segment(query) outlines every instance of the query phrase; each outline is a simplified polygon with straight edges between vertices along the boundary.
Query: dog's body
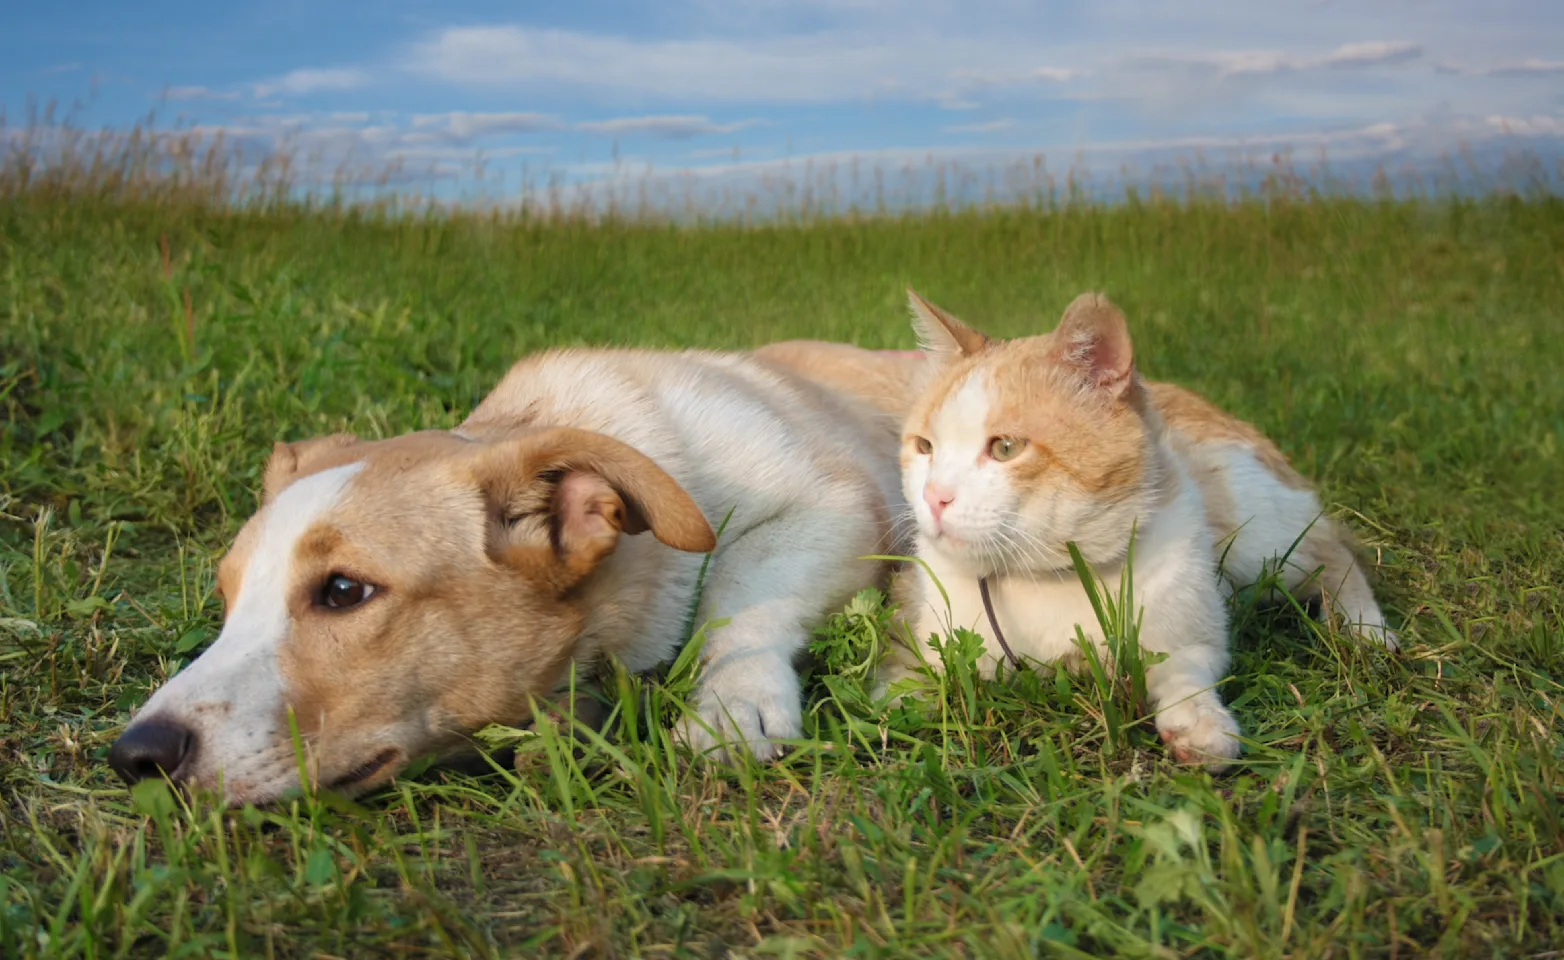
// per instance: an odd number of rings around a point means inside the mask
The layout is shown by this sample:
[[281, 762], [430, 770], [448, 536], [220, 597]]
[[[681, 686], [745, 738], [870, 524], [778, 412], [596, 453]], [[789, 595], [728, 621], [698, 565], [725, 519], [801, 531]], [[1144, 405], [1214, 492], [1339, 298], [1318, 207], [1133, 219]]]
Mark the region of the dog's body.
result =
[[743, 353], [601, 349], [555, 350], [522, 359], [459, 428], [368, 442], [342, 435], [278, 446], [266, 470], [262, 508], [245, 526], [219, 570], [226, 623], [212, 647], [155, 693], [111, 752], [111, 762], [128, 780], [166, 770], [176, 779], [221, 790], [230, 801], [267, 801], [298, 785], [287, 713], [292, 708], [317, 782], [353, 793], [383, 782], [415, 757], [460, 749], [481, 725], [525, 719], [531, 699], [554, 690], [571, 666], [612, 654], [633, 670], [648, 669], [673, 654], [690, 618], [703, 553], [715, 549], [695, 614], [695, 624], [728, 621], [709, 630], [690, 741], [698, 749], [727, 738], [763, 757], [802, 732], [800, 693], [793, 661], [814, 628], [862, 587], [882, 581], [887, 570], [861, 556], [900, 550], [890, 539], [891, 519], [902, 511], [897, 434], [909, 393], [892, 388], [915, 374], [913, 358], [822, 343], [792, 342]]
[[[478, 441], [507, 437], [531, 424], [568, 425], [610, 436], [644, 453], [686, 490], [715, 529], [727, 518], [695, 622], [731, 617], [729, 626], [711, 632], [708, 676], [719, 678], [727, 669], [724, 659], [751, 650], [792, 655], [799, 643], [771, 635], [797, 632], [783, 622], [820, 620], [848, 582], [872, 581], [875, 571], [854, 559], [878, 543], [900, 494], [896, 473], [882, 469], [897, 455], [893, 435], [857, 399], [833, 394], [743, 354], [685, 352], [565, 350], [522, 359], [454, 433]], [[691, 613], [702, 555], [680, 552], [647, 538], [625, 540], [594, 574], [584, 593], [587, 621], [575, 659], [585, 661], [602, 652], [618, 656], [633, 672], [648, 669], [671, 656]], [[796, 736], [798, 722], [778, 719], [777, 737]], [[762, 611], [767, 604], [796, 605], [802, 609]], [[716, 679], [718, 687], [738, 681]]]

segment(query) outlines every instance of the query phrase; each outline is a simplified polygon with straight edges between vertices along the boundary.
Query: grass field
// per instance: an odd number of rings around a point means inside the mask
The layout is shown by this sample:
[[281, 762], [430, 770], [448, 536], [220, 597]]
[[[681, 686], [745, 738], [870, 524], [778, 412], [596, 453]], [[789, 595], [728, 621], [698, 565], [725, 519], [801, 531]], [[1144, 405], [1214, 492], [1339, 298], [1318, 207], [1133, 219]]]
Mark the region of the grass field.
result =
[[[16, 191], [0, 199], [0, 564], [0, 956], [909, 956], [1564, 957], [1564, 555], [1560, 447], [1564, 435], [1564, 205], [1556, 200], [1209, 202], [1001, 210], [751, 228], [475, 218], [385, 220], [286, 207], [245, 211]], [[213, 561], [253, 506], [260, 468], [273, 442], [346, 428], [370, 436], [455, 424], [522, 352], [563, 342], [739, 347], [800, 335], [910, 348], [903, 292], [908, 283], [996, 335], [1040, 330], [1082, 289], [1103, 288], [1129, 313], [1143, 371], [1196, 388], [1269, 432], [1365, 540], [1391, 618], [1406, 621], [1402, 654], [1370, 652], [1289, 612], [1236, 606], [1235, 670], [1223, 689], [1250, 738], [1240, 769], [1218, 778], [1173, 767], [1148, 725], [1116, 722], [1123, 705], [1089, 679], [1049, 676], [950, 687], [941, 703], [884, 716], [865, 708], [852, 666], [884, 628], [884, 610], [867, 597], [822, 633], [808, 717], [817, 740], [774, 767], [695, 767], [669, 745], [656, 681], [626, 683], [623, 720], [578, 761], [547, 728], [518, 742], [519, 765], [478, 777], [430, 770], [352, 805], [324, 795], [265, 810], [188, 809], [156, 784], [128, 795], [101, 759], [133, 707], [216, 634]]]

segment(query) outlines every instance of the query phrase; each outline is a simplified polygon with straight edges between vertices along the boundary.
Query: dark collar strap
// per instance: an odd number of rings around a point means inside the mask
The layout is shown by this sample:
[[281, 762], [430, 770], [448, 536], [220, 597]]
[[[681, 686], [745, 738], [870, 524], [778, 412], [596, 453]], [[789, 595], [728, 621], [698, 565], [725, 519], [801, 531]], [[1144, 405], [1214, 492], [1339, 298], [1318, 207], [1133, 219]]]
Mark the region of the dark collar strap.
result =
[[997, 621], [988, 586], [987, 577], [983, 577], [978, 580], [979, 589], [989, 624], [996, 639], [1013, 668], [1020, 669], [1022, 665], [1019, 659], [1010, 648]]

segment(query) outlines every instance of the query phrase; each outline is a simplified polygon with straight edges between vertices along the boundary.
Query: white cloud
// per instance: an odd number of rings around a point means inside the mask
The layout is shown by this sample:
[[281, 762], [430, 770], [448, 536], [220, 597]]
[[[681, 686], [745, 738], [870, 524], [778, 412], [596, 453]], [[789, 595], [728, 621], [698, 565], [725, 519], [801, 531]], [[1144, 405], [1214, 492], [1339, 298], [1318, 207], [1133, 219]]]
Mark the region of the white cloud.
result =
[[1556, 60], [1543, 60], [1534, 58], [1517, 62], [1497, 65], [1482, 71], [1487, 76], [1506, 77], [1559, 74], [1564, 72], [1564, 61]]
[[1326, 69], [1352, 69], [1402, 63], [1422, 57], [1422, 45], [1408, 41], [1370, 41], [1344, 44], [1324, 54], [1313, 56], [1296, 56], [1277, 50], [1221, 51], [1191, 54], [1165, 54], [1131, 57], [1125, 63], [1132, 68], [1173, 69], [1212, 74], [1222, 79]]
[[702, 115], [654, 115], [637, 117], [626, 117], [600, 121], [584, 122], [577, 124], [577, 129], [586, 132], [618, 137], [625, 136], [646, 136], [669, 139], [687, 139], [701, 136], [734, 132], [755, 125], [758, 121], [748, 120], [726, 123], [715, 122]]
[[952, 73], [982, 69], [998, 76], [1054, 82], [1075, 75], [1064, 67], [1037, 66], [1034, 44], [979, 35], [947, 35], [917, 27], [899, 30], [833, 30], [743, 38], [643, 39], [514, 25], [446, 28], [412, 50], [412, 69], [458, 85], [555, 91], [565, 85], [636, 99], [680, 99], [719, 102], [825, 103], [879, 98], [947, 101], [946, 106], [961, 105], [951, 89]]
[[1014, 128], [1015, 120], [1007, 118], [1003, 118], [990, 121], [968, 124], [948, 126], [943, 128], [945, 133], [991, 133], [1004, 131]]
[[389, 152], [396, 157], [407, 159], [420, 159], [443, 160], [455, 162], [472, 162], [478, 160], [493, 160], [527, 156], [547, 155], [555, 152], [552, 147], [527, 145], [513, 145], [500, 147], [480, 148], [457, 146], [397, 146]]
[[452, 143], [466, 143], [481, 138], [506, 134], [527, 133], [560, 129], [560, 122], [552, 116], [533, 112], [477, 112], [454, 111], [448, 113], [415, 115], [412, 119], [412, 127]]
[[[1139, 137], [1170, 143], [1188, 133], [1250, 132], [1280, 143], [1315, 143], [1297, 129], [1370, 130], [1386, 118], [1463, 116], [1498, 144], [1498, 124], [1543, 130], [1560, 105], [1553, 80], [1564, 75], [1564, 8], [1555, 0], [1496, 0], [1488, 13], [1475, 13], [1467, 0], [1390, 0], [1333, 6], [1326, 17], [1314, 5], [1236, 4], [1229, 0], [1186, 0], [1169, 6], [1130, 0], [868, 0], [671, 0], [658, 8], [656, 29], [612, 34], [511, 23], [430, 26], [411, 43], [363, 60], [294, 71], [241, 88], [261, 103], [346, 110], [295, 118], [294, 143], [307, 136], [319, 148], [450, 159], [485, 145], [523, 157], [538, 144], [566, 143], [585, 160], [606, 159], [608, 137], [631, 140], [638, 151], [671, 166], [733, 156], [728, 149], [696, 157], [671, 140], [716, 146], [739, 130], [765, 122], [773, 135], [743, 134], [782, 157], [782, 143], [884, 145], [894, 129], [911, 151], [932, 144], [1020, 129], [1064, 150]], [[396, 107], [414, 88], [421, 108], [527, 106], [543, 112], [455, 112], [402, 115], [373, 108]], [[171, 99], [232, 97], [204, 87], [173, 88]], [[255, 136], [275, 136], [280, 119], [248, 122]], [[917, 106], [890, 116], [864, 106], [887, 102]], [[1212, 147], [1211, 138], [1183, 137], [1184, 149]], [[1383, 130], [1375, 143], [1388, 149], [1397, 141]], [[348, 103], [340, 92], [365, 89]], [[1016, 133], [989, 144], [1019, 141]]]
[[974, 110], [982, 104], [970, 98], [974, 95], [995, 88], [1015, 88], [1027, 85], [1062, 85], [1085, 76], [1086, 72], [1075, 68], [1052, 66], [1040, 66], [1017, 70], [962, 68], [951, 70], [948, 75], [953, 89], [940, 95], [938, 101], [942, 108], [949, 110]]
[[1564, 117], [1540, 115], [1529, 117], [1513, 117], [1498, 115], [1487, 117], [1487, 123], [1492, 127], [1506, 134], [1522, 136], [1541, 136], [1564, 137]]
[[1030, 72], [1028, 79], [1059, 83], [1066, 82], [1080, 75], [1080, 72], [1069, 68], [1049, 67], [1039, 67]]
[[[647, 163], [583, 164], [566, 168], [570, 175], [559, 189], [550, 191], [550, 202], [585, 208], [634, 205], [647, 202], [673, 215], [693, 209], [733, 213], [732, 197], [746, 197], [744, 211], [794, 203], [793, 189], [803, 184], [846, 204], [875, 204], [884, 199], [864, 188], [874, 170], [896, 175], [897, 187], [891, 206], [921, 204], [937, 198], [953, 172], [975, 174], [955, 179], [968, 184], [956, 202], [999, 202], [1061, 187], [1067, 175], [1089, 193], [1114, 197], [1127, 183], [1183, 189], [1192, 177], [1202, 190], [1259, 189], [1275, 158], [1305, 178], [1329, 174], [1338, 183], [1366, 190], [1373, 177], [1390, 166], [1394, 178], [1408, 173], [1432, 183], [1449, 174], [1439, 158], [1468, 148], [1486, 176], [1501, 170], [1510, 149], [1496, 119], [1462, 114], [1431, 121], [1380, 122], [1330, 129], [1304, 129], [1247, 136], [1180, 136], [1045, 147], [913, 147], [816, 153], [779, 159], [748, 160], [660, 170]], [[1544, 149], [1564, 143], [1564, 119], [1535, 117], [1529, 122], [1530, 149]], [[537, 202], [537, 197], [524, 196], [508, 202]]]
[[650, 175], [665, 178], [717, 178], [740, 174], [772, 174], [811, 168], [820, 171], [857, 165], [863, 170], [929, 167], [957, 163], [978, 169], [1031, 160], [1040, 155], [1078, 156], [1110, 170], [1127, 155], [1182, 154], [1190, 151], [1263, 150], [1268, 153], [1290, 147], [1332, 147], [1341, 149], [1344, 156], [1369, 154], [1406, 145], [1409, 137], [1427, 132], [1408, 125], [1385, 122], [1351, 128], [1281, 132], [1247, 136], [1195, 136], [1106, 141], [1080, 145], [1065, 144], [1031, 147], [1003, 147], [965, 146], [941, 148], [901, 147], [860, 151], [830, 151], [783, 158], [736, 162], [654, 172], [649, 165], [592, 163], [573, 166], [571, 172], [637, 178]]
[[[446, 28], [415, 45], [403, 60], [409, 70], [464, 87], [523, 91], [532, 96], [558, 96], [566, 88], [600, 102], [848, 104], [876, 101], [925, 102], [956, 112], [1022, 96], [1141, 102], [1158, 110], [1172, 101], [1183, 111], [1254, 95], [1244, 82], [1260, 77], [1387, 69], [1421, 60], [1426, 46], [1414, 39], [1368, 40], [1317, 46], [1316, 52], [1240, 48], [1213, 51], [1197, 38], [1170, 44], [1164, 52], [1125, 56], [1117, 51], [1135, 42], [1066, 44], [1048, 39], [1046, 21], [1027, 23], [1024, 9], [981, 3], [969, 25], [950, 18], [897, 17], [873, 26], [842, 26], [845, 15], [833, 9], [835, 25], [807, 33], [778, 31], [754, 34], [704, 35], [651, 39], [507, 24]], [[999, 12], [1021, 18], [1013, 29], [1000, 24]]]
[[1374, 66], [1403, 62], [1420, 58], [1423, 53], [1422, 45], [1408, 41], [1373, 41], [1344, 44], [1314, 62], [1302, 61], [1302, 69], [1315, 65], [1331, 68], [1344, 68]]
[[775, 149], [767, 148], [740, 148], [736, 146], [696, 149], [689, 151], [688, 156], [692, 159], [710, 159], [720, 157], [724, 157], [737, 162], [747, 155], [764, 156], [775, 153]]
[[1011, 85], [1032, 82], [1066, 83], [1083, 75], [1083, 71], [1070, 68], [1044, 66], [1018, 72], [998, 73], [981, 70], [964, 68], [951, 71], [950, 76], [952, 80], [969, 87], [984, 87], [1002, 85]]
[[163, 92], [164, 98], [170, 101], [184, 101], [207, 100], [227, 101], [236, 100], [240, 97], [240, 93], [229, 91], [220, 91], [204, 86], [169, 86]]
[[264, 99], [279, 94], [286, 96], [303, 96], [320, 92], [353, 90], [367, 85], [370, 76], [359, 68], [304, 68], [295, 70], [275, 79], [255, 84], [253, 88], [254, 97]]
[[749, 15], [764, 11], [791, 13], [803, 9], [810, 9], [836, 16], [863, 14], [879, 17], [892, 13], [899, 13], [904, 16], [928, 16], [958, 8], [963, 5], [957, 0], [695, 0], [703, 13], [710, 14], [737, 10]]
[[242, 119], [232, 123], [200, 124], [187, 128], [189, 133], [199, 137], [213, 139], [218, 138], [264, 150], [289, 148], [323, 159], [363, 154], [377, 154], [406, 142], [406, 132], [392, 125], [319, 124], [308, 117], [292, 116], [262, 116]]
[[195, 125], [183, 131], [210, 143], [219, 137], [250, 157], [282, 152], [304, 160], [317, 169], [347, 164], [368, 168], [391, 165], [439, 166], [448, 174], [457, 168], [472, 169], [478, 162], [553, 152], [548, 146], [508, 144], [484, 147], [475, 142], [483, 138], [537, 128], [541, 114], [427, 114], [414, 116], [409, 121], [368, 123], [369, 113], [262, 115], [238, 119], [232, 123]]
[[1564, 61], [1530, 58], [1522, 60], [1501, 62], [1486, 66], [1470, 66], [1447, 61], [1438, 61], [1433, 64], [1434, 71], [1441, 74], [1480, 77], [1510, 78], [1541, 77], [1564, 73]]
[[[936, 170], [954, 165], [969, 170], [995, 170], [1019, 164], [1030, 167], [1038, 157], [1064, 161], [1045, 165], [1061, 174], [1066, 167], [1116, 174], [1126, 165], [1148, 167], [1202, 154], [1208, 162], [1224, 153], [1268, 161], [1276, 153], [1323, 151], [1332, 163], [1400, 155], [1432, 159], [1463, 146], [1494, 142], [1506, 135], [1538, 140], [1564, 140], [1564, 116], [1515, 117], [1458, 115], [1434, 123], [1427, 120], [1386, 121], [1329, 129], [1303, 129], [1242, 135], [1195, 135], [1017, 147], [958, 146], [941, 148], [897, 147], [875, 150], [822, 152], [784, 158], [746, 160], [656, 171], [651, 165], [586, 163], [569, 168], [573, 174], [597, 178], [600, 185], [643, 183], [646, 178], [678, 182], [761, 182], [769, 176], [788, 183], [808, 169], [824, 179], [850, 170], [871, 171]], [[1239, 169], [1217, 159], [1213, 170], [1220, 173]]]
[[[560, 83], [631, 90], [667, 97], [699, 97], [717, 99], [833, 100], [842, 96], [845, 67], [862, 67], [865, 61], [890, 63], [890, 48], [849, 50], [809, 38], [783, 37], [768, 41], [745, 42], [715, 39], [643, 41], [611, 36], [516, 26], [454, 27], [441, 32], [418, 51], [424, 68], [443, 79], [465, 84], [486, 85]], [[835, 64], [824, 62], [821, 53], [824, 46], [834, 46]]]

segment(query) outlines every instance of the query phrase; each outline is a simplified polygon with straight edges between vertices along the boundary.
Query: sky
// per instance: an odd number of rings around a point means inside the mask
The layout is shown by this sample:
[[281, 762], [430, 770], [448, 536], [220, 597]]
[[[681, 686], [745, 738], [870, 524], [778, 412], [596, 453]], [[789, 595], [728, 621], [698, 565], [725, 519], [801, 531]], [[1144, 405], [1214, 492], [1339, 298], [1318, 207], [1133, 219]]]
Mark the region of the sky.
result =
[[491, 172], [575, 182], [663, 171], [730, 179], [810, 163], [1006, 162], [1043, 153], [1057, 170], [1083, 159], [1293, 149], [1336, 156], [1440, 152], [1461, 144], [1557, 147], [1564, 142], [1564, 3], [1557, 0], [1176, 0], [646, 0], [539, 3], [298, 0], [220, 4], [159, 0], [130, 3], [87, 2], [12, 6], [0, 31], [0, 101], [12, 131], [27, 122], [28, 104], [55, 101], [85, 128], [125, 127], [154, 114], [161, 128], [181, 124], [262, 148], [282, 141], [332, 161], [397, 162], [437, 176], [454, 177], [480, 153]]

